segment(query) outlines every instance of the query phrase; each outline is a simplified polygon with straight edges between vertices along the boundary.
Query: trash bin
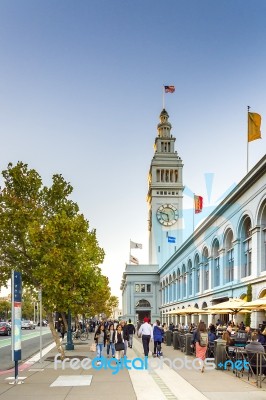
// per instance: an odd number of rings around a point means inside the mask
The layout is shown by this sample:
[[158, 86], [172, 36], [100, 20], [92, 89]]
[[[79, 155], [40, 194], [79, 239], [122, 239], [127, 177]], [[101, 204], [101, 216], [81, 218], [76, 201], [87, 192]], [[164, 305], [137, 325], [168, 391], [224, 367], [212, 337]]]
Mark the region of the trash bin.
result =
[[172, 333], [169, 329], [167, 332], [166, 330], [166, 344], [167, 346], [171, 346], [172, 339], [171, 335], [172, 337]]
[[179, 332], [175, 331], [173, 333], [173, 346], [176, 351], [179, 347], [178, 338], [178, 333]]
[[177, 349], [180, 349], [180, 331], [177, 331]]
[[224, 368], [224, 363], [226, 360], [226, 341], [220, 338], [214, 341], [215, 343], [214, 349], [215, 367], [218, 370], [223, 370]]
[[188, 355], [192, 355], [192, 352], [191, 343], [193, 335], [190, 333], [186, 333], [185, 336], [185, 354]]

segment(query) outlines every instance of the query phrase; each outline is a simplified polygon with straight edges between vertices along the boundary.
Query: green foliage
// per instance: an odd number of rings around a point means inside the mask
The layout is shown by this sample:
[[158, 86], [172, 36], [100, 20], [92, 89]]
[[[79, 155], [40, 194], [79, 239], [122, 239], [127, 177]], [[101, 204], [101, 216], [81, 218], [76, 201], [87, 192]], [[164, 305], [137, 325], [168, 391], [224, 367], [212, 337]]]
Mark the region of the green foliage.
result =
[[[248, 284], [247, 289], [247, 300], [248, 302], [252, 301], [252, 285], [250, 284]], [[251, 322], [251, 315], [250, 313], [246, 313], [245, 315], [244, 322], [245, 326], [250, 326]]]
[[73, 190], [71, 185], [65, 181], [61, 175], [53, 175], [51, 187], [43, 186], [41, 178], [35, 170], [29, 170], [27, 165], [20, 162], [15, 166], [9, 164], [7, 170], [3, 171], [5, 186], [0, 194], [0, 257], [1, 271], [0, 284], [5, 284], [10, 277], [12, 269], [22, 272], [23, 284], [36, 289], [42, 288], [43, 307], [48, 311], [65, 311], [69, 308], [75, 313], [96, 312], [107, 307], [107, 302], [110, 296], [110, 289], [108, 285], [108, 279], [102, 275], [98, 265], [102, 263], [104, 258], [104, 252], [98, 244], [95, 230], [89, 231], [89, 223], [79, 211], [78, 205], [68, 198]]
[[1, 298], [0, 303], [0, 318], [6, 320], [12, 319], [11, 318], [11, 302], [7, 300], [2, 300]]

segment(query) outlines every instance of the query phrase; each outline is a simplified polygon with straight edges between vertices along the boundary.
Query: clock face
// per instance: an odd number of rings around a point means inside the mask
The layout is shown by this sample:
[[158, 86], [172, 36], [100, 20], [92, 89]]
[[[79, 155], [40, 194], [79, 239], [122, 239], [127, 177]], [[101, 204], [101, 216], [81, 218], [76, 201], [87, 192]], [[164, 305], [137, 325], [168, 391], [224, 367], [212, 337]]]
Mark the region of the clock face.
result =
[[178, 212], [177, 208], [170, 204], [166, 204], [159, 207], [156, 214], [157, 216], [158, 221], [163, 225], [166, 226], [171, 226], [177, 222], [178, 218]]

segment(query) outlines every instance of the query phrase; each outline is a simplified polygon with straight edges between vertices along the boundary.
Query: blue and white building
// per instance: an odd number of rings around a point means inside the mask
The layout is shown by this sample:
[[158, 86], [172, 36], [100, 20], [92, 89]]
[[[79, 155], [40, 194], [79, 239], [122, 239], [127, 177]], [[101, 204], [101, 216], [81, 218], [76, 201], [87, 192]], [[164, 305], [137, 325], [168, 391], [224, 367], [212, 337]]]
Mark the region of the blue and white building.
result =
[[[124, 317], [135, 321], [148, 315], [153, 322], [157, 317], [163, 322], [177, 322], [178, 317], [170, 317], [169, 312], [183, 307], [194, 306], [200, 309], [233, 298], [246, 298], [248, 284], [252, 285], [252, 300], [266, 296], [266, 155], [259, 161], [227, 196], [196, 229], [193, 234], [183, 241], [183, 211], [182, 200], [184, 187], [182, 177], [183, 162], [174, 148], [175, 139], [172, 135], [167, 112], [163, 109], [158, 126], [158, 134], [155, 140], [155, 151], [149, 171], [149, 186], [147, 199], [149, 212], [149, 265], [126, 265], [121, 284]], [[251, 318], [251, 326], [256, 327], [266, 319], [264, 312], [253, 312]], [[208, 323], [219, 316], [201, 315], [192, 317], [191, 322], [196, 322], [200, 319]], [[181, 317], [181, 322], [188, 322], [186, 317]], [[242, 320], [242, 315], [236, 317]], [[221, 319], [228, 318], [221, 315]]]

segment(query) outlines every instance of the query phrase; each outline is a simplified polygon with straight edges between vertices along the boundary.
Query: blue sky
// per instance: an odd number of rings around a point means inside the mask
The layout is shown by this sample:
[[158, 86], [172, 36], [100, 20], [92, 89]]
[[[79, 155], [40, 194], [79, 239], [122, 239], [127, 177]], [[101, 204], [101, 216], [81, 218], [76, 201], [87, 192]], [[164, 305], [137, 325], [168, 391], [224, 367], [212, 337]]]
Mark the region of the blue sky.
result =
[[[219, 198], [233, 183], [237, 183], [246, 173], [247, 106], [262, 116], [262, 139], [249, 144], [250, 168], [265, 154], [266, 66], [266, 4], [264, 0], [205, 1], [177, 0], [86, 0], [75, 1], [1, 0], [0, 5], [0, 106], [1, 170], [5, 169], [9, 162], [23, 161], [40, 173], [45, 184], [50, 184], [53, 173], [61, 173], [74, 187], [73, 197], [97, 234], [99, 242], [106, 252], [103, 273], [109, 277], [113, 294], [120, 296], [119, 288], [125, 264], [128, 260], [130, 239], [143, 244], [143, 250], [134, 251], [141, 263], [148, 263], [147, 204], [147, 176], [152, 156], [158, 118], [162, 108], [162, 85], [175, 85], [177, 91], [164, 97], [176, 140], [176, 149], [184, 162], [184, 185], [193, 192], [203, 195], [205, 206], [214, 206]], [[192, 207], [191, 197], [184, 196], [184, 208]], [[212, 177], [212, 185], [208, 184], [209, 200], [206, 187], [206, 177]]]

